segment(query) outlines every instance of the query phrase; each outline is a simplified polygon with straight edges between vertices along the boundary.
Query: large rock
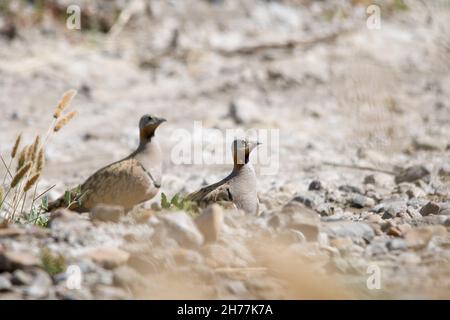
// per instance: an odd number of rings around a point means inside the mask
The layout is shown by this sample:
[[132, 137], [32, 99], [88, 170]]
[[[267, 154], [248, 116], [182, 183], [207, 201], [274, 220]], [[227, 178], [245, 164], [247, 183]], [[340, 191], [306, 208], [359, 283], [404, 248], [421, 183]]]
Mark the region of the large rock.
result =
[[107, 269], [113, 269], [122, 265], [126, 264], [130, 256], [130, 254], [120, 249], [112, 247], [101, 247], [89, 251], [83, 256], [93, 261], [98, 264]]
[[320, 219], [317, 213], [304, 205], [296, 201], [291, 201], [283, 207], [281, 215], [281, 219], [286, 221], [281, 225], [290, 229], [300, 231], [304, 235], [307, 240], [312, 241], [317, 241], [318, 236], [320, 227]]
[[17, 269], [29, 268], [30, 267], [39, 266], [41, 262], [38, 257], [30, 253], [22, 251], [15, 251], [3, 249], [0, 248], [0, 271], [13, 271]]
[[51, 288], [53, 284], [51, 277], [45, 272], [41, 270], [37, 271], [36, 270], [36, 275], [31, 285], [31, 286], [26, 288], [25, 293], [28, 298], [35, 299], [42, 299], [47, 298], [50, 292]]
[[4, 292], [9, 291], [12, 289], [12, 285], [10, 280], [5, 276], [4, 275], [0, 275], [0, 292]]
[[199, 246], [203, 244], [204, 240], [203, 236], [198, 229], [192, 218], [184, 212], [171, 212], [163, 214], [159, 217], [161, 221], [168, 231], [168, 235], [177, 241], [181, 245], [190, 247], [191, 246]]
[[404, 239], [408, 247], [416, 249], [420, 249], [425, 248], [433, 237], [434, 236], [444, 236], [448, 233], [444, 226], [423, 226], [425, 227], [420, 227], [412, 229], [405, 234]]
[[219, 238], [223, 227], [224, 215], [222, 207], [216, 204], [213, 204], [206, 209], [195, 221], [198, 228], [203, 235], [205, 239], [205, 241], [210, 242], [217, 241]]

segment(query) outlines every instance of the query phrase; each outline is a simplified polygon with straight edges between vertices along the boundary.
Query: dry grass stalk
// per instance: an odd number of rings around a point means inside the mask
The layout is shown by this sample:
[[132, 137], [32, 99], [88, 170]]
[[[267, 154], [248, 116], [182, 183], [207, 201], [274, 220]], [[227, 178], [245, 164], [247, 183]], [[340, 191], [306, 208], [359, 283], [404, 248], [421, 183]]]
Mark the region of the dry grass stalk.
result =
[[19, 148], [22, 136], [22, 134], [21, 135], [20, 133], [16, 139], [14, 146], [11, 153], [11, 159], [14, 159], [16, 156], [18, 151], [18, 147]]
[[[4, 190], [2, 186], [0, 186], [0, 204], [4, 203], [3, 202], [3, 199], [5, 194]], [[1, 205], [0, 207], [1, 209]]]
[[45, 149], [41, 148], [38, 153], [36, 165], [36, 171], [37, 173], [41, 173], [42, 172], [45, 165], [45, 155], [44, 150]]
[[65, 116], [60, 120], [57, 123], [54, 128], [54, 132], [58, 132], [59, 131], [68, 123], [77, 115], [77, 111], [73, 111], [71, 112]]
[[41, 136], [37, 135], [34, 142], [32, 146], [31, 161], [34, 163], [37, 157], [39, 148], [40, 146], [40, 137]]
[[65, 92], [55, 111], [53, 116], [55, 119], [59, 119], [61, 117], [62, 113], [70, 104], [73, 98], [77, 93], [77, 91], [73, 89], [69, 90], [70, 91]]
[[36, 183], [39, 179], [41, 175], [41, 173], [39, 172], [35, 174], [27, 181], [24, 188], [24, 192], [28, 192]]
[[32, 164], [31, 162], [27, 162], [16, 174], [13, 179], [10, 185], [11, 188], [15, 188], [23, 178], [28, 172], [31, 168]]
[[16, 172], [20, 170], [25, 164], [27, 159], [28, 150], [28, 146], [25, 146], [22, 150], [19, 155], [17, 168], [16, 171]]

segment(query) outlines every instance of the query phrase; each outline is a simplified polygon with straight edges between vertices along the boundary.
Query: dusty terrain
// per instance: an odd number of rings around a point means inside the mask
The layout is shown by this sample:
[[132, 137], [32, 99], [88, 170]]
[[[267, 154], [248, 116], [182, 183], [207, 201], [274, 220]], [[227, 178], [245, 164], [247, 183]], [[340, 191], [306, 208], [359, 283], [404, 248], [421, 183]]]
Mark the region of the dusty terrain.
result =
[[[137, 122], [142, 114], [149, 112], [169, 119], [156, 134], [165, 152], [162, 192], [171, 195], [193, 191], [204, 184], [217, 181], [229, 172], [231, 160], [221, 165], [175, 164], [170, 154], [179, 141], [174, 132], [182, 127], [192, 133], [195, 121], [201, 121], [204, 128], [231, 129], [279, 129], [279, 143], [268, 143], [279, 162], [277, 173], [267, 175], [258, 170], [259, 192], [263, 210], [259, 218], [216, 207], [214, 214], [224, 217], [223, 224], [210, 226], [220, 239], [209, 243], [187, 214], [158, 209], [159, 198], [115, 222], [103, 222], [63, 211], [53, 216], [48, 229], [26, 225], [13, 225], [0, 229], [0, 298], [73, 298], [78, 299], [151, 298], [450, 298], [450, 192], [450, 38], [448, 33], [450, 9], [443, 0], [425, 5], [418, 1], [406, 1], [407, 9], [390, 4], [383, 6], [379, 31], [366, 28], [366, 1], [317, 1], [248, 1], [153, 1], [151, 11], [137, 10], [125, 26], [107, 34], [93, 30], [67, 30], [45, 10], [38, 24], [17, 23], [16, 37], [0, 36], [0, 153], [7, 157], [20, 131], [27, 143], [46, 131], [57, 102], [70, 87], [79, 90], [71, 105], [80, 114], [50, 141], [46, 150], [47, 163], [39, 190], [57, 185], [49, 194], [53, 198], [83, 181], [93, 171], [128, 154], [138, 142]], [[44, 247], [64, 257], [65, 264], [80, 266], [83, 275], [81, 290], [67, 289], [68, 272], [49, 275], [40, 251]], [[381, 290], [368, 290], [367, 281], [374, 266], [381, 271]], [[99, 1], [72, 1], [91, 11]], [[209, 153], [214, 143], [205, 137], [204, 152]], [[104, 5], [99, 14], [108, 15], [109, 5]], [[234, 105], [238, 116], [230, 116], [230, 105]], [[262, 169], [254, 156], [255, 167]], [[0, 20], [6, 26], [7, 15]]]

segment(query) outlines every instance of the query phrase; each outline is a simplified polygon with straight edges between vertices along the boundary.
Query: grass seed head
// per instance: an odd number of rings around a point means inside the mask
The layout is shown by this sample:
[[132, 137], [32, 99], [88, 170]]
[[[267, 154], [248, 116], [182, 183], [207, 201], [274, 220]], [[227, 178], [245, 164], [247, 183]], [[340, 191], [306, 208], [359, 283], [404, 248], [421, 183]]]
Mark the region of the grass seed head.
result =
[[36, 167], [36, 173], [42, 173], [43, 169], [45, 165], [45, 155], [44, 150], [42, 147], [39, 151], [37, 158]]
[[18, 172], [25, 164], [27, 159], [28, 151], [29, 146], [25, 146], [22, 150], [19, 155], [18, 162], [18, 164], [16, 172]]
[[37, 135], [33, 144], [31, 148], [31, 157], [30, 161], [32, 161], [34, 163], [37, 157], [39, 148], [40, 146], [40, 137], [41, 136]]
[[24, 192], [28, 192], [36, 183], [38, 181], [40, 177], [40, 173], [36, 173], [28, 180], [24, 188]]
[[54, 128], [54, 132], [58, 132], [59, 131], [68, 123], [77, 115], [77, 112], [75, 111], [73, 111], [71, 112], [65, 116], [60, 120], [57, 123]]
[[22, 134], [19, 134], [16, 139], [14, 146], [11, 153], [11, 157], [13, 160], [16, 156], [18, 151], [18, 147], [19, 148], [22, 136]]
[[70, 104], [73, 98], [77, 93], [77, 91], [73, 89], [69, 90], [70, 91], [65, 92], [63, 96], [55, 110], [53, 117], [56, 119], [58, 119], [61, 117], [62, 113]]
[[30, 169], [32, 165], [32, 163], [31, 162], [27, 162], [16, 174], [13, 179], [10, 186], [11, 188], [15, 188], [28, 172]]

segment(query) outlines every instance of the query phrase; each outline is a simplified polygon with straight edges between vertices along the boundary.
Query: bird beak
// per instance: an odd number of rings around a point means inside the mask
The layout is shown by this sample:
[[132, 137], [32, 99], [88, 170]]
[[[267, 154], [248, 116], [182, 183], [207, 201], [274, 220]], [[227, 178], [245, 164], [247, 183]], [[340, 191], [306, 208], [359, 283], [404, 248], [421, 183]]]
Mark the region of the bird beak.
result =
[[249, 147], [250, 151], [254, 150], [256, 148], [261, 145], [263, 144], [259, 142], [249, 142]]
[[164, 118], [157, 118], [156, 121], [158, 124], [162, 124], [163, 123], [168, 121]]

